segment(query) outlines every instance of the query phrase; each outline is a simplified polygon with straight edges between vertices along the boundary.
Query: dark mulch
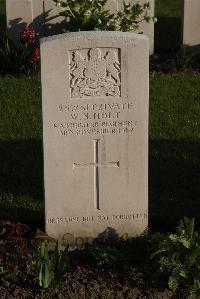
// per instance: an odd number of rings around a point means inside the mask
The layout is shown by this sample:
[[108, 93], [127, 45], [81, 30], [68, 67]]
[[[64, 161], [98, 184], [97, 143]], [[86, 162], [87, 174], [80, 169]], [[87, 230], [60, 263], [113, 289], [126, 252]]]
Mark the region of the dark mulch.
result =
[[87, 299], [104, 298], [109, 299], [126, 298], [135, 299], [144, 298], [166, 299], [173, 298], [172, 294], [169, 290], [161, 291], [153, 289], [148, 289], [144, 290], [136, 288], [126, 279], [122, 273], [103, 270], [84, 264], [80, 265], [76, 257], [65, 276], [62, 283], [58, 289], [43, 289], [39, 287], [32, 264], [33, 257], [33, 253], [35, 249], [35, 241], [29, 237], [23, 238], [18, 233], [19, 228], [25, 231], [24, 227], [15, 226], [13, 231], [13, 225], [11, 225], [12, 230], [6, 232], [5, 227], [0, 231], [0, 299], [10, 299], [14, 298], [25, 299], [37, 298], [41, 299], [46, 298], [58, 298]]
[[116, 277], [109, 278], [104, 275], [95, 273], [95, 271], [91, 272], [86, 269], [77, 269], [75, 273], [68, 273], [59, 289], [52, 289], [44, 290], [37, 288], [33, 288], [33, 289], [29, 286], [25, 287], [17, 285], [13, 283], [9, 283], [6, 281], [2, 281], [2, 285], [0, 287], [0, 299], [25, 298], [52, 298], [52, 299], [56, 298], [63, 299], [61, 298], [84, 299], [93, 299], [97, 298], [108, 299], [123, 298], [138, 299], [142, 298], [163, 299], [168, 299], [173, 297], [170, 291], [165, 291], [161, 292], [154, 290], [149, 290], [147, 294], [144, 294], [144, 292], [136, 288], [132, 288], [127, 284], [121, 284]]
[[117, 275], [112, 275], [109, 273], [102, 273], [86, 268], [79, 267], [73, 272], [67, 273], [63, 282], [58, 289], [51, 289], [43, 290], [33, 285], [32, 288], [29, 282], [27, 285], [21, 286], [19, 284], [11, 283], [3, 280], [0, 289], [0, 299], [25, 298], [56, 298], [63, 299], [61, 298], [84, 299], [93, 299], [97, 298], [102, 299], [128, 298], [133, 299], [147, 298], [156, 299], [167, 299], [172, 298], [171, 292], [166, 290], [162, 292], [154, 290], [149, 290], [145, 292], [137, 288], [131, 287], [129, 283], [124, 282], [120, 282], [120, 281]]

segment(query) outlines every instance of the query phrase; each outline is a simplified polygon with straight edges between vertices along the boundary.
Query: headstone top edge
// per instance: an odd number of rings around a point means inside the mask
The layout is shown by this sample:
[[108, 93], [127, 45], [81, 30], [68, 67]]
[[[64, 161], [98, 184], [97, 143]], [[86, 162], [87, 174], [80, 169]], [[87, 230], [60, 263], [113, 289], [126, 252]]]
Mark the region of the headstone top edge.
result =
[[42, 38], [40, 38], [40, 44], [42, 44], [48, 42], [73, 38], [81, 38], [94, 39], [102, 37], [109, 38], [115, 38], [129, 39], [134, 40], [132, 39], [143, 40], [149, 40], [147, 36], [142, 34], [138, 34], [133, 32], [110, 31], [81, 31], [77, 32], [73, 32], [55, 35]]

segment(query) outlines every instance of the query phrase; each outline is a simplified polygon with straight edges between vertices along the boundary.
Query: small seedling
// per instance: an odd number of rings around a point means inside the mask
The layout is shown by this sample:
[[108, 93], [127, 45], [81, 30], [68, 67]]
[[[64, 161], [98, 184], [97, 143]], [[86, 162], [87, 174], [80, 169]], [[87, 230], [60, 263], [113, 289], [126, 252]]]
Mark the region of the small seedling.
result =
[[43, 288], [47, 288], [51, 285], [52, 287], [57, 288], [60, 284], [62, 281], [65, 274], [68, 270], [69, 269], [68, 256], [68, 248], [67, 248], [63, 251], [60, 246], [59, 242], [56, 243], [56, 246], [54, 251], [49, 250], [48, 243], [47, 241], [43, 241], [41, 245], [36, 251], [33, 263], [34, 268], [36, 272], [37, 279], [39, 283], [39, 286]]

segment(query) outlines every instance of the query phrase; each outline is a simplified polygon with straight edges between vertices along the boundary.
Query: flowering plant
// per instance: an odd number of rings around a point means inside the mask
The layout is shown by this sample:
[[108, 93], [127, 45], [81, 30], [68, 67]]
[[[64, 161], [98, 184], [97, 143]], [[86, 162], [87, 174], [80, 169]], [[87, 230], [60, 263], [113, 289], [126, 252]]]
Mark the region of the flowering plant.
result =
[[[35, 65], [40, 59], [39, 41], [37, 32], [36, 31], [32, 26], [27, 26], [24, 31], [21, 32], [20, 40], [21, 42], [25, 47], [29, 53], [27, 53], [28, 55], [28, 62], [33, 65]], [[29, 55], [30, 53], [30, 57]]]
[[16, 46], [13, 41], [12, 41], [5, 37], [3, 44], [0, 49], [0, 67], [4, 72], [21, 73], [29, 74], [31, 71], [37, 70], [40, 59], [39, 41], [38, 34], [35, 29], [31, 26], [27, 26], [20, 34], [18, 43]]
[[21, 32], [21, 36], [20, 36], [22, 40], [29, 43], [34, 44], [37, 42], [37, 34], [33, 26], [29, 26], [27, 27]]
[[67, 22], [66, 26], [65, 31], [83, 31], [96, 30], [119, 31], [125, 31], [123, 32], [132, 31], [138, 31], [141, 22], [144, 21], [148, 22], [153, 21], [154, 23], [157, 19], [149, 15], [150, 6], [149, 2], [143, 4], [135, 3], [127, 3], [123, 2], [123, 8], [121, 11], [117, 11], [116, 14], [112, 14], [110, 11], [105, 8], [106, 3], [107, 5], [108, 0], [54, 0], [55, 3], [62, 8], [62, 12], [59, 14], [66, 17]]

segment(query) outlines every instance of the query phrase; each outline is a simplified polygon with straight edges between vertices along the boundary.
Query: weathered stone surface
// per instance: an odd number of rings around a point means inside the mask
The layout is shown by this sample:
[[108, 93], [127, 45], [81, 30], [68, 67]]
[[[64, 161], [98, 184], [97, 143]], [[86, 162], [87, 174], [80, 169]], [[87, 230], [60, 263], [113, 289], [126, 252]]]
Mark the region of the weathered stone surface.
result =
[[[56, 7], [54, 0], [6, 0], [7, 6], [7, 19], [8, 33], [10, 38], [16, 41], [19, 35], [19, 31], [23, 29], [27, 25], [33, 24], [41, 35], [46, 36], [61, 33], [61, 29], [64, 25], [65, 18], [58, 15], [62, 8]], [[147, 35], [150, 40], [150, 54], [153, 54], [154, 50], [154, 23], [151, 21], [150, 23], [144, 22], [141, 23], [141, 27], [139, 31]], [[122, 9], [123, 5], [122, 6], [123, 0], [109, 0], [106, 7], [114, 13], [118, 10]], [[154, 15], [154, 0], [139, 0], [139, 3], [143, 3], [150, 2], [151, 8], [150, 16]], [[126, 1], [129, 2], [129, 0]]]
[[50, 236], [63, 240], [65, 245], [81, 246], [97, 237], [111, 234], [120, 237], [133, 237], [141, 234], [147, 229], [148, 221], [148, 96], [148, 86], [149, 42], [145, 36], [132, 33], [110, 32], [79, 32], [44, 38], [41, 42], [42, 93], [43, 109], [44, 178], [45, 186], [45, 199], [46, 231]]
[[198, 0], [184, 0], [183, 3], [183, 24], [182, 41], [184, 46], [194, 47], [200, 47], [200, 1]]
[[19, 34], [20, 30], [21, 31], [25, 28], [26, 24], [30, 24], [32, 21], [32, 12], [31, 14], [32, 8], [32, 2], [28, 0], [7, 0], [6, 2], [7, 22], [8, 34], [10, 38], [16, 42], [18, 38]]
[[45, 29], [44, 35], [47, 36], [55, 34], [61, 33], [65, 23], [65, 19], [64, 17], [59, 15], [59, 14], [61, 11], [61, 9], [54, 4], [56, 3], [52, 0], [43, 0], [44, 2], [44, 11]]
[[55, 6], [54, 0], [6, 0], [7, 22], [8, 34], [11, 39], [17, 42], [19, 35], [20, 31], [21, 31], [28, 25], [33, 25], [40, 35], [41, 36], [45, 36], [60, 33], [65, 19], [64, 17], [59, 16], [60, 9]]

